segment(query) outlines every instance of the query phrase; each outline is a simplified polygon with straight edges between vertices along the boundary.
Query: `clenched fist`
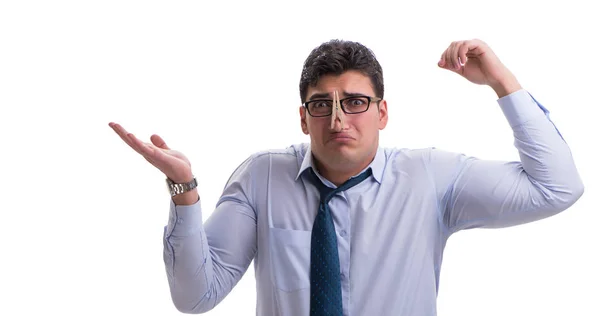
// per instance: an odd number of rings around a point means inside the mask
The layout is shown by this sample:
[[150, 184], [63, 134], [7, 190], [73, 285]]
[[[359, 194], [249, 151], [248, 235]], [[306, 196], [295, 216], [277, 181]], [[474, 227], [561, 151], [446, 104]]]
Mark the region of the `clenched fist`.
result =
[[516, 91], [521, 89], [520, 85], [513, 74], [506, 68], [487, 44], [482, 41], [477, 39], [472, 40], [458, 41], [451, 43], [441, 56], [438, 66], [442, 68], [447, 69], [459, 74], [471, 82], [482, 85], [487, 85], [495, 90], [499, 98]]

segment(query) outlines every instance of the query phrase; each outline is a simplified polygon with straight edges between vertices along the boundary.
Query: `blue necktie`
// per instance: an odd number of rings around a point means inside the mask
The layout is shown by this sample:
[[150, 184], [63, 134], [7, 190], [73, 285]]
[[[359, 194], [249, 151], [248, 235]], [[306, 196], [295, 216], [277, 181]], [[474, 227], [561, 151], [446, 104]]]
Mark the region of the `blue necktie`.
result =
[[321, 199], [318, 212], [313, 225], [311, 243], [311, 253], [310, 276], [311, 283], [310, 316], [343, 316], [339, 258], [336, 233], [334, 224], [328, 204], [329, 202], [336, 193], [346, 190], [356, 185], [369, 177], [372, 173], [370, 168], [358, 176], [350, 179], [334, 190], [324, 185], [311, 169], [315, 184], [319, 190]]

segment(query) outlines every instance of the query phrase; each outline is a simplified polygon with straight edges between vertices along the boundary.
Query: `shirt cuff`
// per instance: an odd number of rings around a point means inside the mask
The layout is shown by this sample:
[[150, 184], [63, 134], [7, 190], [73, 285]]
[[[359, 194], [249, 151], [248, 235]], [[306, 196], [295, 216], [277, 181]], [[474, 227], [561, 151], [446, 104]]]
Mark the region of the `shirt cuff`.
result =
[[200, 199], [195, 203], [191, 205], [175, 205], [172, 199], [170, 199], [170, 207], [168, 223], [166, 227], [166, 236], [167, 238], [171, 236], [182, 237], [191, 235], [197, 232], [202, 226], [202, 216], [200, 203]]
[[549, 111], [528, 92], [524, 88], [499, 99], [498, 102], [512, 129], [513, 128], [534, 119], [544, 116], [551, 122], [559, 136], [564, 140], [564, 138], [556, 126], [550, 118]]
[[540, 104], [525, 90], [521, 89], [497, 100], [501, 108], [511, 127], [519, 126], [528, 121], [542, 117], [548, 114], [548, 111]]

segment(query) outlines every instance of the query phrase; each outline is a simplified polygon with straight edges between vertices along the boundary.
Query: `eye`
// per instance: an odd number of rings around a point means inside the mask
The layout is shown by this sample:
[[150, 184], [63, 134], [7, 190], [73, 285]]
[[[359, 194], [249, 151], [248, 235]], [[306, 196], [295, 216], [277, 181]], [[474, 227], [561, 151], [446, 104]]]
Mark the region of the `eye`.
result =
[[332, 102], [331, 101], [323, 100], [318, 100], [320, 101], [316, 101], [312, 103], [311, 103], [313, 108], [318, 109], [320, 109], [330, 107], [332, 106]]
[[351, 98], [346, 100], [345, 104], [346, 106], [355, 107], [359, 107], [365, 105], [367, 102], [365, 98]]

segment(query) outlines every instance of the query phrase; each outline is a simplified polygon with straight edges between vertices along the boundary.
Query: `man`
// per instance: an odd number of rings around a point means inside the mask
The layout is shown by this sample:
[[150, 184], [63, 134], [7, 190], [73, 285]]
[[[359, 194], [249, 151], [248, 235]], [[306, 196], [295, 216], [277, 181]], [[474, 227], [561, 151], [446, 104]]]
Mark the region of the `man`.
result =
[[513, 75], [483, 41], [475, 40], [453, 42], [441, 56], [438, 66], [453, 71], [474, 83], [488, 85], [497, 93], [499, 104], [513, 131], [521, 162], [486, 161], [436, 149], [388, 149], [379, 147], [379, 131], [385, 128], [388, 118], [381, 67], [370, 50], [359, 43], [333, 40], [314, 49], [305, 62], [300, 82], [300, 123], [302, 131], [310, 137], [310, 144], [300, 144], [284, 149], [256, 153], [243, 162], [231, 176], [214, 212], [203, 226], [196, 183], [188, 160], [180, 153], [170, 149], [158, 135], [152, 135], [150, 143], [144, 143], [117, 124], [109, 123], [125, 142], [166, 175], [172, 194], [171, 215], [164, 232], [164, 260], [174, 305], [184, 313], [201, 313], [212, 309], [228, 294], [254, 260], [257, 285], [257, 315], [435, 315], [442, 255], [447, 239], [458, 230], [482, 227], [494, 228], [522, 224], [551, 216], [569, 208], [583, 193], [583, 186], [566, 143], [548, 116], [548, 111], [523, 89]]

